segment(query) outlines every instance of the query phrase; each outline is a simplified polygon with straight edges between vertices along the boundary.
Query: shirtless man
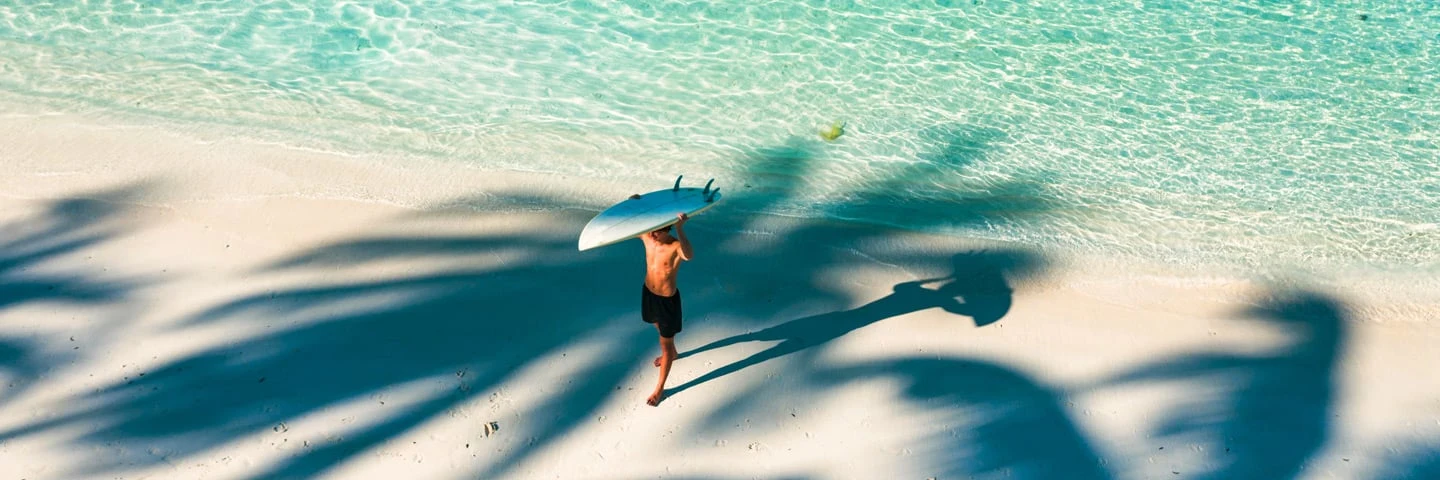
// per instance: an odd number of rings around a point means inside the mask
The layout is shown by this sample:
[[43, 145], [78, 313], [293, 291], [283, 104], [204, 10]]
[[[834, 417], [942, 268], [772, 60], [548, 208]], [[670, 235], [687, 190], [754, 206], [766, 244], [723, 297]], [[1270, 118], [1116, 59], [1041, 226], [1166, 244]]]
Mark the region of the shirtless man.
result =
[[675, 236], [671, 236], [669, 227], [650, 232], [640, 237], [645, 245], [647, 270], [642, 297], [642, 319], [647, 323], [654, 324], [659, 332], [661, 349], [661, 355], [654, 360], [653, 364], [660, 369], [657, 387], [647, 401], [650, 406], [657, 406], [664, 396], [664, 387], [672, 363], [678, 356], [674, 343], [674, 337], [682, 328], [681, 296], [676, 283], [676, 275], [680, 262], [691, 260], [693, 252], [682, 227], [689, 218], [682, 212], [673, 226]]

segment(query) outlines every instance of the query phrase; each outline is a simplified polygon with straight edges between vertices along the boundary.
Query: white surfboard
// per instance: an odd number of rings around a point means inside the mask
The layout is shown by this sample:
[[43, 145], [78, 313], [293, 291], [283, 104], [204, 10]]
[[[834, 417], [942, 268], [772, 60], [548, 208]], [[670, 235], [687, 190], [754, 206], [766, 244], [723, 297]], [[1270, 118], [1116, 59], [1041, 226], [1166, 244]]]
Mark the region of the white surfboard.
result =
[[703, 188], [679, 187], [680, 178], [677, 178], [674, 188], [655, 191], [619, 202], [594, 217], [584, 228], [579, 236], [578, 249], [582, 251], [618, 243], [673, 224], [678, 221], [677, 214], [682, 213], [693, 216], [714, 206], [721, 198], [718, 188], [710, 189], [713, 179]]

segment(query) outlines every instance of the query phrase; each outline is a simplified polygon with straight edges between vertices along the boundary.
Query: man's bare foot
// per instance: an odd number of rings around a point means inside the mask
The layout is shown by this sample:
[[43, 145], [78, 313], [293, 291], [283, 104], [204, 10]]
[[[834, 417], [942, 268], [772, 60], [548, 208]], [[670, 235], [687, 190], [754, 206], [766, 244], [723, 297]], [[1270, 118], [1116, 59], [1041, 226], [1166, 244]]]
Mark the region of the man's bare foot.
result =
[[651, 406], [658, 406], [658, 405], [664, 397], [664, 392], [662, 391], [655, 392], [648, 398], [646, 403]]

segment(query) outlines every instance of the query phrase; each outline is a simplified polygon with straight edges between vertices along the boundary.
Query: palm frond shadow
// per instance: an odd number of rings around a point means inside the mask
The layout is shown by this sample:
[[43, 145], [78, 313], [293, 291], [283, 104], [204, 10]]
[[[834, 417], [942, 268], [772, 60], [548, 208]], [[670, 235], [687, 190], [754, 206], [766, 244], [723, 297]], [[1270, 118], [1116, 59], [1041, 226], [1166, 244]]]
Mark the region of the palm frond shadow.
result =
[[1440, 478], [1440, 441], [1432, 441], [1427, 444], [1416, 445], [1408, 448], [1398, 449], [1397, 453], [1374, 478], [1378, 480], [1426, 480]]
[[[479, 395], [489, 395], [525, 365], [574, 342], [600, 338], [611, 361], [587, 366], [574, 384], [560, 387], [543, 407], [562, 414], [537, 415], [529, 433], [539, 438], [554, 438], [580, 423], [579, 413], [594, 409], [637, 363], [645, 338], [640, 334], [601, 334], [629, 311], [619, 292], [592, 284], [593, 276], [622, 269], [620, 249], [580, 258], [569, 244], [511, 236], [493, 239], [441, 240], [451, 255], [469, 248], [513, 247], [530, 250], [538, 256], [562, 259], [488, 270], [455, 268], [384, 280], [346, 282], [255, 294], [214, 307], [193, 317], [191, 323], [263, 321], [275, 331], [171, 362], [123, 385], [113, 385], [94, 395], [98, 405], [28, 427], [31, 431], [80, 421], [107, 425], [83, 436], [85, 442], [165, 443], [179, 437], [188, 441], [167, 447], [180, 456], [211, 450], [243, 435], [252, 434], [304, 416], [387, 393], [390, 387], [431, 378], [432, 383], [422, 400], [396, 406], [382, 421], [316, 447], [262, 475], [309, 476], [318, 474]], [[271, 271], [432, 255], [435, 239], [380, 238], [344, 242], [275, 263]], [[110, 471], [119, 465], [102, 463], [90, 466], [86, 474]], [[569, 301], [559, 302], [545, 292], [563, 292]], [[508, 466], [501, 464], [491, 474], [501, 474]], [[1, 438], [25, 432], [7, 432]]]
[[798, 138], [791, 138], [785, 144], [760, 148], [744, 152], [737, 178], [724, 180], [734, 185], [728, 186], [727, 209], [748, 212], [765, 212], [795, 197], [808, 181], [808, 176], [817, 169], [818, 156], [822, 153], [813, 142]]
[[1153, 432], [1154, 438], [1207, 446], [1207, 451], [1216, 452], [1212, 469], [1196, 478], [1233, 479], [1280, 479], [1297, 477], [1307, 461], [1328, 442], [1332, 410], [1337, 388], [1334, 377], [1346, 338], [1347, 310], [1341, 302], [1325, 294], [1301, 290], [1272, 292], [1255, 307], [1239, 313], [1241, 317], [1265, 322], [1283, 330], [1291, 342], [1264, 354], [1209, 352], [1184, 355], [1116, 375], [1103, 383], [1109, 386], [1143, 382], [1197, 382], [1213, 386], [1211, 395], [1197, 395], [1172, 410]]
[[[354, 276], [246, 295], [211, 307], [191, 317], [185, 328], [218, 323], [265, 324], [256, 334], [169, 361], [139, 377], [83, 395], [59, 414], [0, 432], [0, 442], [47, 430], [74, 432], [77, 449], [117, 443], [139, 452], [158, 445], [169, 455], [97, 460], [64, 473], [106, 474], [222, 448], [234, 441], [358, 402], [389, 401], [379, 419], [353, 425], [253, 476], [314, 477], [482, 396], [495, 395], [521, 371], [581, 343], [596, 352], [592, 361], [577, 360], [568, 384], [549, 388], [541, 400], [522, 409], [524, 441], [478, 468], [480, 478], [503, 477], [580, 427], [655, 353], [654, 333], [635, 318], [640, 251], [622, 246], [577, 254], [570, 235], [508, 234], [377, 235], [336, 242], [264, 266], [248, 275], [281, 275], [418, 259], [451, 261], [443, 266], [382, 276]], [[1045, 262], [1024, 250], [986, 252], [897, 251], [907, 266], [950, 265], [950, 276], [900, 283], [888, 295], [865, 304], [808, 272], [835, 271], [870, 262], [845, 253], [884, 234], [858, 226], [802, 221], [765, 239], [766, 248], [736, 247], [753, 241], [749, 217], [719, 212], [693, 224], [711, 246], [681, 273], [688, 306], [716, 330], [760, 330], [692, 350], [692, 355], [751, 339], [780, 341], [780, 345], [702, 376], [685, 389], [707, 382], [725, 382], [766, 361], [802, 365], [790, 383], [814, 397], [855, 381], [898, 380], [901, 400], [948, 415], [960, 427], [927, 433], [928, 458], [944, 476], [986, 475], [1007, 470], [1022, 478], [1109, 478], [1103, 457], [1066, 412], [1058, 392], [1014, 368], [971, 358], [897, 358], [836, 365], [819, 362], [828, 343], [857, 329], [920, 309], [942, 308], [982, 326], [1001, 320], [1011, 309], [1011, 274], [1039, 271]], [[1347, 339], [1345, 305], [1331, 296], [1307, 291], [1279, 291], [1241, 316], [1271, 323], [1292, 342], [1267, 352], [1202, 351], [1156, 362], [1104, 379], [1098, 388], [1146, 382], [1191, 382], [1221, 387], [1168, 410], [1152, 436], [1211, 446], [1216, 467], [1198, 478], [1291, 479], [1327, 443], [1337, 386], [1333, 377]], [[975, 191], [924, 188], [926, 182], [954, 178], [984, 161], [1004, 132], [959, 126], [938, 128], [923, 136], [937, 145], [928, 160], [894, 173], [828, 211], [839, 216], [881, 221], [902, 217], [911, 225], [987, 225], [1039, 217], [1059, 204], [1041, 182], [1018, 180]], [[0, 243], [0, 312], [37, 303], [122, 302], [142, 282], [35, 268], [122, 235], [128, 226], [112, 221], [143, 187], [129, 187], [53, 203], [44, 215], [5, 226]], [[754, 152], [745, 174], [757, 185], [735, 201], [759, 209], [792, 199], [819, 165], [816, 145], [797, 142]], [[61, 361], [29, 339], [0, 338], [0, 370], [15, 378], [31, 378]], [[777, 410], [773, 385], [730, 391], [730, 402], [705, 416], [710, 424], [743, 413]], [[1433, 448], [1401, 458], [1386, 478], [1431, 478], [1440, 464]], [[463, 260], [503, 251], [521, 252], [525, 262], [480, 268]], [[482, 196], [503, 205], [544, 203], [544, 197]], [[800, 307], [829, 313], [795, 316], [781, 313]], [[577, 233], [583, 218], [566, 219]], [[491, 418], [474, 418], [477, 429]]]
[[[0, 311], [31, 304], [92, 305], [122, 300], [144, 282], [138, 279], [123, 279], [91, 270], [50, 268], [49, 263], [74, 255], [123, 234], [133, 227], [117, 218], [127, 211], [127, 202], [151, 188], [148, 184], [140, 183], [50, 201], [41, 213], [0, 226], [0, 307]], [[67, 363], [80, 353], [47, 353], [55, 350], [43, 348], [35, 338], [0, 338], [0, 378], [10, 377], [0, 395], [0, 405], [24, 392], [42, 372], [56, 365]]]
[[676, 395], [688, 389], [742, 370], [748, 367], [824, 345], [853, 331], [887, 319], [931, 308], [939, 308], [954, 314], [971, 317], [979, 328], [999, 321], [1011, 308], [1013, 290], [1005, 278], [1030, 275], [1041, 268], [1043, 261], [1028, 252], [1013, 250], [964, 252], [951, 257], [952, 273], [944, 277], [916, 280], [895, 285], [891, 294], [856, 308], [799, 318], [761, 330], [733, 336], [683, 352], [681, 358], [689, 357], [740, 343], [756, 341], [775, 341], [779, 343], [749, 357], [718, 368], [670, 390], [669, 395]]
[[[547, 390], [544, 401], [523, 407], [525, 443], [493, 457], [479, 472], [482, 478], [501, 477], [586, 422], [655, 352], [654, 332], [637, 319], [640, 251], [623, 245], [576, 253], [573, 237], [539, 232], [532, 234], [379, 234], [342, 241], [293, 255], [249, 272], [246, 276], [328, 272], [355, 266], [425, 259], [433, 266], [381, 276], [357, 275], [246, 295], [214, 306], [189, 318], [184, 328], [225, 322], [253, 327], [254, 335], [163, 363], [142, 376], [81, 397], [68, 412], [0, 433], [0, 441], [65, 426], [93, 425], [74, 439], [80, 445], [126, 444], [139, 451], [154, 445], [174, 459], [214, 450], [246, 437], [268, 432], [285, 433], [282, 425], [344, 406], [385, 399], [402, 385], [427, 385], [417, 397], [385, 404], [386, 415], [326, 438], [254, 477], [319, 475], [446, 412], [454, 412], [479, 396], [495, 394], [521, 370], [581, 342], [601, 352], [593, 362], [580, 362], [570, 383]], [[808, 272], [870, 262], [845, 252], [884, 233], [849, 225], [801, 221], [772, 237], [766, 249], [743, 248], [752, 218], [719, 214], [694, 223], [701, 254], [681, 273], [688, 311], [703, 312], [702, 319], [728, 319], [730, 329], [778, 318], [777, 313], [799, 305], [838, 311], [851, 301], [846, 294]], [[784, 199], [812, 167], [804, 150], [785, 146], [759, 169], [780, 176], [765, 203]], [[73, 469], [76, 474], [112, 473], [130, 465], [162, 461], [156, 455], [103, 460]], [[984, 323], [1003, 315], [1008, 303], [973, 301], [955, 310]], [[524, 261], [481, 267], [468, 266], [467, 258], [487, 256], [499, 251], [515, 251]], [[945, 253], [906, 252], [907, 263], [941, 266], [956, 259]], [[994, 280], [958, 272], [949, 287], [963, 289]], [[576, 233], [584, 222], [583, 214], [560, 213]], [[497, 194], [484, 194], [485, 202], [515, 203]], [[789, 265], [787, 272], [773, 272], [773, 265]], [[635, 274], [634, 283], [615, 280]], [[448, 209], [443, 215], [464, 215]]]
[[1062, 202], [1045, 188], [1045, 184], [1022, 178], [1004, 181], [976, 182], [967, 171], [992, 156], [995, 146], [1009, 138], [1003, 131], [990, 127], [962, 125], [949, 125], [924, 129], [918, 137], [927, 150], [918, 160], [889, 173], [883, 179], [826, 206], [827, 216], [861, 222], [911, 229], [994, 225], [1027, 220], [1037, 215], [1063, 207]]
[[838, 366], [818, 370], [810, 381], [824, 388], [832, 388], [850, 383], [886, 379], [898, 380], [902, 397], [906, 402], [947, 414], [933, 420], [932, 426], [916, 446], [931, 451], [935, 478], [965, 478], [999, 476], [1028, 479], [1057, 479], [1101, 480], [1113, 478], [1106, 468], [1105, 456], [1098, 452], [1061, 402], [1059, 392], [1042, 384], [1017, 370], [990, 362], [960, 358], [932, 358], [914, 357]]

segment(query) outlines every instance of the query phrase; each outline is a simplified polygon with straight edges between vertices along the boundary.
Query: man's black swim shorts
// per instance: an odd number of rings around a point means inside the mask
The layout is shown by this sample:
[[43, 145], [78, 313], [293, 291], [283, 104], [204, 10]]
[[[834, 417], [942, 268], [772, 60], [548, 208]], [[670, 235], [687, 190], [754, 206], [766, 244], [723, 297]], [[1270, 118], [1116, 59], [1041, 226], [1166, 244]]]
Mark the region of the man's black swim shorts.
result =
[[682, 330], [682, 314], [680, 294], [677, 290], [673, 296], [665, 297], [653, 294], [647, 286], [642, 285], [642, 318], [645, 322], [658, 325], [661, 337], [672, 338]]

